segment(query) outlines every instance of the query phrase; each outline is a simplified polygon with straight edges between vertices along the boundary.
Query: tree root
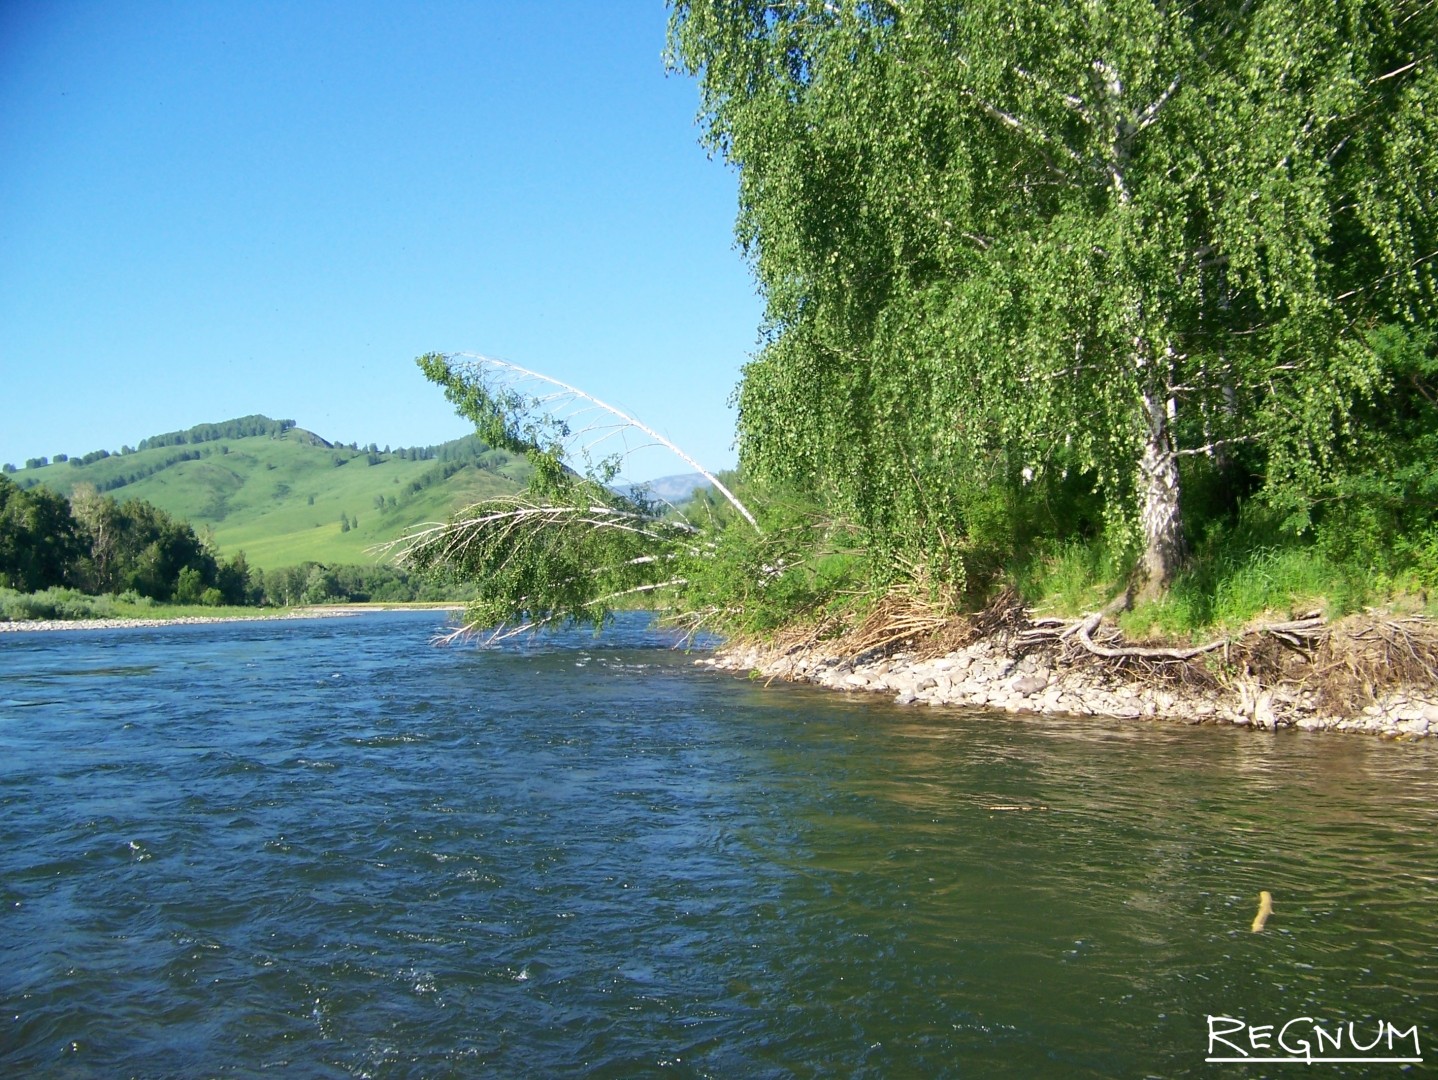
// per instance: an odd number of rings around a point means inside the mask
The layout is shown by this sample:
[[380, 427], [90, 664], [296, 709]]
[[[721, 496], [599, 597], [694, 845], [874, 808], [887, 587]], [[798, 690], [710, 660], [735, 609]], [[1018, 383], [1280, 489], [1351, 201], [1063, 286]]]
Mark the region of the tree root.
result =
[[[1328, 627], [1317, 612], [1295, 620], [1262, 624], [1248, 628], [1241, 635], [1220, 637], [1202, 645], [1186, 647], [1159, 647], [1101, 643], [1093, 637], [1103, 622], [1106, 613], [1101, 610], [1089, 614], [1078, 620], [1068, 621], [1047, 618], [1034, 621], [1016, 637], [1016, 644], [1025, 647], [1076, 640], [1089, 654], [1108, 659], [1135, 659], [1182, 662], [1222, 649], [1227, 655], [1238, 645], [1267, 636], [1306, 656], [1327, 638]], [[1119, 636], [1115, 627], [1109, 636], [1111, 641]]]

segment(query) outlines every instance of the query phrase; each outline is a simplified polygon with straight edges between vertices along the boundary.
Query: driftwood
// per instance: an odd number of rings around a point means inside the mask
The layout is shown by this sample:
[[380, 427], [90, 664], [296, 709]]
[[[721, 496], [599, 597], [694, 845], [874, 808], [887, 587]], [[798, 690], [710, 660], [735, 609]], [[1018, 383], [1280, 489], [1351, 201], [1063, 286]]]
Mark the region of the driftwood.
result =
[[1265, 927], [1267, 922], [1273, 911], [1272, 897], [1270, 891], [1262, 890], [1259, 895], [1259, 904], [1256, 915], [1250, 928], [1253, 933], [1261, 932]]
[[1092, 637], [1103, 621], [1104, 612], [1098, 611], [1074, 621], [1045, 618], [1033, 622], [1016, 636], [1016, 644], [1025, 647], [1076, 640], [1090, 654], [1109, 659], [1133, 658], [1154, 661], [1184, 662], [1221, 649], [1227, 653], [1244, 640], [1268, 636], [1307, 656], [1326, 638], [1329, 629], [1320, 614], [1314, 613], [1295, 620], [1261, 624], [1248, 628], [1241, 635], [1221, 637], [1201, 645], [1185, 647], [1163, 647], [1100, 643]]

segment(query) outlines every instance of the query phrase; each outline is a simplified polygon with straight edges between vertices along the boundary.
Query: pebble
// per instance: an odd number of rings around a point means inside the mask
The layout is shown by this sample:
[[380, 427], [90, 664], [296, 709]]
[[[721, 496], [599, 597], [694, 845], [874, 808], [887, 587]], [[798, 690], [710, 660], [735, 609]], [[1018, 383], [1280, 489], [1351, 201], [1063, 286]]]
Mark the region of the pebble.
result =
[[1293, 727], [1305, 731], [1358, 731], [1413, 740], [1438, 737], [1438, 695], [1417, 693], [1411, 690], [1390, 693], [1355, 716], [1316, 715], [1312, 696], [1267, 689], [1251, 695], [1191, 694], [1168, 683], [1147, 686], [1107, 680], [1089, 668], [1079, 671], [1054, 666], [1054, 654], [1034, 654], [1015, 660], [982, 641], [939, 658], [918, 662], [901, 654], [867, 663], [818, 652], [798, 657], [771, 656], [754, 647], [719, 652], [695, 663], [716, 669], [755, 672], [760, 676], [805, 681], [847, 692], [883, 693], [896, 705], [965, 706], [994, 711], [1169, 720], [1189, 724], [1221, 722], [1257, 730]]

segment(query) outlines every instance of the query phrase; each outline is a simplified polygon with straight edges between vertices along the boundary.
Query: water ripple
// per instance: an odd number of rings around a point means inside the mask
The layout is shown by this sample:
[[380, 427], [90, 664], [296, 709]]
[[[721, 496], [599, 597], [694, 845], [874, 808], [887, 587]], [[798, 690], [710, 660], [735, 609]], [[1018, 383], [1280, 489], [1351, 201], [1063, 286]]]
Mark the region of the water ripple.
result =
[[[1438, 758], [1431, 749], [1346, 738], [904, 711], [798, 687], [762, 687], [700, 670], [634, 619], [601, 640], [579, 631], [485, 649], [429, 647], [437, 616], [410, 614], [340, 620], [9, 637], [0, 646], [6, 720], [0, 735], [0, 1073], [32, 1075], [201, 1075], [281, 1069], [314, 1076], [886, 1076], [1185, 1075], [1203, 1073], [1205, 1015], [1237, 1010], [1261, 1023], [1303, 1014], [1420, 1024], [1431, 1038], [1438, 987], [1438, 938], [1430, 918], [1438, 875]], [[1275, 897], [1268, 931], [1249, 933], [1259, 889]]]

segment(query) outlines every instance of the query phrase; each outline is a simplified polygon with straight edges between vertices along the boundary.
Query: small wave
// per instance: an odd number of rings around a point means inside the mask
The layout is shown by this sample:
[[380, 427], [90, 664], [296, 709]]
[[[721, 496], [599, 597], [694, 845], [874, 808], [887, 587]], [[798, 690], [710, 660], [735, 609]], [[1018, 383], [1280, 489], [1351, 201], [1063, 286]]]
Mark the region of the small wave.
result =
[[352, 746], [363, 747], [382, 748], [430, 742], [432, 736], [415, 733], [400, 733], [393, 735], [351, 736], [342, 740]]
[[149, 676], [157, 670], [157, 665], [131, 665], [90, 668], [79, 668], [72, 670], [50, 671], [45, 674], [50, 677], [61, 678], [76, 678], [109, 677], [124, 678]]
[[434, 973], [416, 968], [406, 968], [399, 972], [400, 979], [408, 984], [413, 991], [418, 994], [433, 994], [437, 992], [437, 985]]

